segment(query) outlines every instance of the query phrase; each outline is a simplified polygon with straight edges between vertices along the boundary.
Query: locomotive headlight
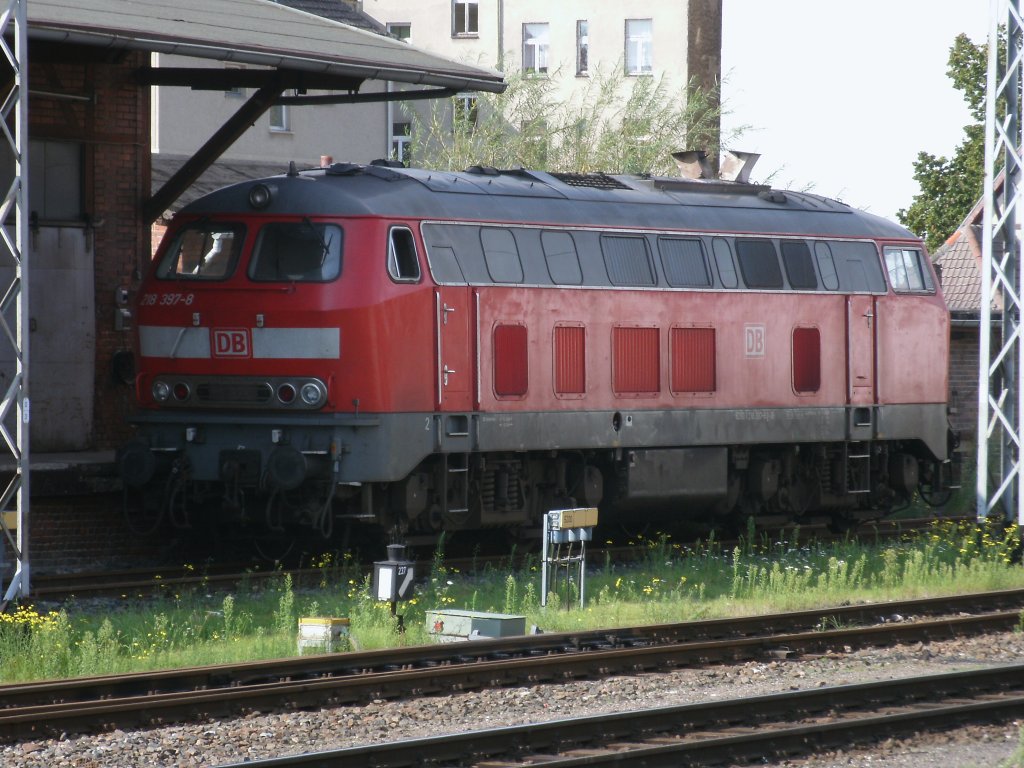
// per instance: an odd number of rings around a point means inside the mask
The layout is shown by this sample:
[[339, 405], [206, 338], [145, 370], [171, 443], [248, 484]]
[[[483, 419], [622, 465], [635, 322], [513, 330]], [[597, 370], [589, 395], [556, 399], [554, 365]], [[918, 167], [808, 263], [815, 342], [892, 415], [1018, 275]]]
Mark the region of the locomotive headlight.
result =
[[258, 183], [252, 186], [249, 191], [248, 198], [250, 204], [253, 208], [260, 209], [267, 207], [270, 204], [272, 197], [271, 189], [266, 185]]
[[301, 399], [306, 405], [313, 406], [318, 406], [322, 404], [324, 398], [324, 394], [321, 388], [316, 383], [308, 382], [301, 387], [300, 394]]
[[155, 381], [152, 387], [152, 394], [154, 399], [159, 402], [164, 402], [168, 401], [171, 395], [171, 387], [167, 382], [161, 381]]
[[277, 390], [277, 397], [280, 402], [284, 404], [288, 404], [294, 401], [296, 393], [295, 387], [291, 383], [280, 384]]

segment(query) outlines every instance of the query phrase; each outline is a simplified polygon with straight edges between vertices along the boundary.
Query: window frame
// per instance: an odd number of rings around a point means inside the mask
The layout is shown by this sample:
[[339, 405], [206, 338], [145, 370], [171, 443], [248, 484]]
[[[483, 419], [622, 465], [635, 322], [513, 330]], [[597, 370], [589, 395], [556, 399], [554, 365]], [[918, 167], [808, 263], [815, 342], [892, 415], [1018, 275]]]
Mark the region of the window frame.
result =
[[[626, 18], [624, 24], [624, 68], [626, 76], [653, 76], [653, 18], [640, 18], [632, 19]], [[631, 31], [632, 25], [646, 23], [647, 35], [639, 35]], [[632, 61], [632, 54], [635, 46], [635, 61]], [[646, 60], [647, 67], [643, 68]]]
[[[713, 237], [712, 242], [712, 251], [721, 286], [726, 289], [737, 289], [739, 285], [738, 272], [734, 256], [734, 248], [728, 239], [721, 237]], [[727, 266], [729, 270], [723, 270], [723, 266]]]
[[816, 241], [814, 244], [814, 256], [820, 277], [825, 290], [832, 291], [837, 291], [840, 287], [840, 282], [835, 260], [828, 242], [824, 241]]
[[[785, 290], [785, 278], [779, 256], [779, 248], [774, 240], [766, 238], [756, 237], [758, 238], [736, 238], [734, 244], [738, 263], [745, 287], [750, 290], [763, 290], [780, 291]], [[747, 246], [764, 243], [771, 247], [774, 258], [775, 273], [777, 277], [777, 283], [763, 283], [753, 284], [750, 279], [760, 275], [753, 269], [758, 265], [753, 261], [747, 261], [756, 255], [752, 252], [747, 254], [743, 253]]]
[[[474, 38], [479, 37], [479, 0], [452, 0], [451, 9], [451, 38]], [[459, 9], [463, 9], [460, 29]]]
[[[274, 103], [267, 111], [269, 127], [269, 131], [276, 134], [291, 133], [290, 117], [288, 105], [284, 104]], [[275, 120], [276, 115], [279, 119]]]
[[[924, 254], [921, 248], [901, 245], [883, 246], [883, 261], [885, 265], [886, 278], [894, 293], [907, 294], [935, 294], [935, 285], [930, 270], [924, 262]], [[894, 272], [904, 272], [907, 284], [898, 286]], [[912, 266], [920, 283], [919, 287], [915, 287], [911, 279], [910, 270]], [[890, 260], [890, 255], [900, 254], [898, 263]], [[912, 265], [907, 259], [913, 260]]]
[[[391, 159], [396, 160], [400, 162], [407, 167], [411, 166], [412, 158], [412, 123], [408, 121], [391, 122], [390, 140], [391, 150]], [[396, 128], [404, 125], [407, 132], [401, 133], [396, 132]]]
[[[244, 223], [233, 221], [219, 222], [203, 218], [187, 222], [174, 232], [173, 239], [155, 262], [153, 274], [156, 279], [161, 281], [224, 282], [234, 276], [243, 246], [247, 236], [247, 228]], [[227, 259], [223, 272], [212, 275], [204, 274], [200, 271], [198, 262], [193, 272], [180, 272], [180, 255], [182, 240], [188, 232], [198, 232], [204, 230], [209, 236], [214, 230], [233, 233], [232, 250]], [[171, 269], [172, 260], [177, 266]], [[209, 252], [204, 258], [209, 258]]]
[[585, 19], [576, 20], [576, 77], [589, 77], [589, 22]]
[[[407, 284], [419, 283], [422, 279], [422, 270], [419, 257], [418, 249], [413, 231], [410, 227], [403, 225], [391, 225], [388, 230], [387, 251], [387, 269], [392, 282]], [[412, 248], [412, 256], [415, 267], [416, 276], [407, 276], [402, 274], [401, 261], [395, 248], [395, 232], [407, 232]]]
[[[584, 284], [582, 264], [580, 262], [579, 249], [571, 231], [567, 230], [541, 229], [540, 238], [541, 251], [544, 257], [548, 275], [554, 285], [574, 285], [578, 286]], [[564, 281], [557, 278], [555, 273], [558, 272], [558, 278], [563, 276], [557, 269], [552, 271], [552, 257], [565, 256], [568, 264], [570, 254], [575, 260], [575, 274], [578, 279], [573, 282]], [[572, 246], [572, 251], [555, 251], [554, 248], [549, 249], [546, 245], [551, 243], [551, 238], [564, 236]]]
[[[698, 237], [688, 237], [669, 235], [658, 235], [657, 239], [658, 251], [667, 285], [672, 288], [711, 288], [713, 284], [712, 278], [707, 259], [703, 241]], [[674, 242], [696, 243], [700, 262], [703, 269], [704, 281], [700, 283], [674, 282], [672, 278], [673, 272], [668, 268], [671, 261], [671, 254], [667, 248], [663, 247], [663, 244]], [[665, 262], [667, 254], [670, 258], [669, 262]]]
[[[493, 285], [520, 285], [524, 283], [525, 275], [518, 243], [511, 228], [494, 226], [480, 226], [479, 231], [479, 238], [484, 267]], [[496, 273], [504, 275], [501, 270], [513, 265], [518, 267], [518, 279], [508, 280], [495, 277]], [[497, 241], [505, 239], [511, 242], [511, 250], [504, 250], [501, 246], [506, 244]], [[502, 258], [507, 255], [508, 259]]]
[[[599, 238], [601, 254], [610, 285], [614, 287], [629, 288], [649, 288], [658, 286], [658, 276], [653, 264], [650, 243], [645, 233], [633, 233], [624, 232], [620, 233], [602, 233]], [[647, 273], [650, 278], [650, 282], [637, 283], [633, 282], [616, 282], [616, 275], [622, 277], [620, 270], [611, 270], [610, 265], [615, 261], [609, 262], [609, 252], [605, 244], [613, 240], [638, 241], [642, 244], [646, 261]]]
[[[344, 270], [345, 229], [334, 221], [316, 221], [307, 219], [298, 221], [271, 221], [264, 223], [256, 233], [256, 238], [253, 244], [246, 273], [249, 280], [254, 283], [303, 284], [324, 284], [334, 282], [340, 278]], [[268, 230], [273, 227], [288, 226], [299, 227], [311, 225], [315, 229], [319, 225], [326, 231], [328, 227], [337, 230], [339, 236], [338, 245], [338, 261], [336, 273], [328, 277], [317, 279], [282, 278], [278, 268], [278, 276], [273, 278], [257, 277], [256, 272], [260, 266], [261, 246]], [[327, 254], [324, 259], [331, 255]]]
[[[549, 62], [550, 56], [550, 22], [523, 22], [522, 27], [522, 71], [529, 76], [538, 77], [548, 77], [550, 66]], [[527, 37], [529, 28], [539, 28], [543, 27], [543, 43], [538, 43], [531, 46], [532, 50], [531, 57], [535, 66], [531, 68], [527, 66], [527, 55], [528, 45], [531, 41], [541, 39], [541, 35]]]
[[[805, 240], [784, 239], [779, 241], [779, 248], [786, 279], [789, 283], [790, 290], [799, 291], [817, 291], [821, 289], [821, 284], [815, 268], [815, 258]], [[799, 271], [801, 267], [809, 268], [809, 275], [814, 281], [814, 285], [795, 285], [794, 280], [794, 274], [798, 277], [802, 277]], [[805, 257], [805, 264], [800, 263]], [[804, 253], [799, 252], [802, 248]]]
[[454, 110], [452, 127], [454, 132], [460, 123], [464, 128], [467, 134], [471, 134], [475, 131], [479, 118], [479, 104], [477, 95], [474, 93], [458, 93], [453, 99]]
[[[411, 22], [387, 22], [386, 29], [388, 35], [397, 40], [411, 44]], [[403, 37], [403, 32], [405, 33]]]

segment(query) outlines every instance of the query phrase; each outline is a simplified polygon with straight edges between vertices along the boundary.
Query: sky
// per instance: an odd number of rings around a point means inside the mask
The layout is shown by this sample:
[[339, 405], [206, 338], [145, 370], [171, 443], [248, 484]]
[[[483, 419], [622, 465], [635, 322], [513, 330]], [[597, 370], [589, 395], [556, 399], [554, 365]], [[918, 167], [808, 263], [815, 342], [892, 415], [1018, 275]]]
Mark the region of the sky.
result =
[[948, 158], [963, 139], [963, 127], [971, 122], [965, 102], [946, 74], [949, 49], [961, 31], [977, 44], [986, 41], [990, 0], [724, 0], [722, 65], [725, 132], [747, 125], [740, 138], [724, 141], [729, 148], [762, 153], [751, 179], [778, 187], [810, 190], [893, 220], [898, 210], [909, 206], [918, 190], [912, 166], [920, 150]]

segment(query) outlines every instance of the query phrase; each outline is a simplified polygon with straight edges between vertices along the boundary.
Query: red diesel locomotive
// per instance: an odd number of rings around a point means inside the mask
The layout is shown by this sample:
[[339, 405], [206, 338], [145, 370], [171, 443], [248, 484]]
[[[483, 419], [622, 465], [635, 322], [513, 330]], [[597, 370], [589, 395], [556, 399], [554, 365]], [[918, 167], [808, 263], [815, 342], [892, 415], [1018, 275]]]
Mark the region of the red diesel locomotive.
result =
[[544, 511], [569, 504], [715, 520], [828, 512], [838, 520], [887, 512], [919, 490], [939, 494], [952, 483], [952, 439], [947, 426], [948, 314], [923, 244], [904, 228], [827, 198], [740, 182], [472, 169], [459, 173], [338, 164], [225, 187], [193, 203], [176, 216], [136, 297], [138, 438], [120, 452], [122, 476], [130, 494], [180, 525], [216, 515], [245, 531], [331, 533], [338, 520], [363, 520], [410, 533], [536, 524]]

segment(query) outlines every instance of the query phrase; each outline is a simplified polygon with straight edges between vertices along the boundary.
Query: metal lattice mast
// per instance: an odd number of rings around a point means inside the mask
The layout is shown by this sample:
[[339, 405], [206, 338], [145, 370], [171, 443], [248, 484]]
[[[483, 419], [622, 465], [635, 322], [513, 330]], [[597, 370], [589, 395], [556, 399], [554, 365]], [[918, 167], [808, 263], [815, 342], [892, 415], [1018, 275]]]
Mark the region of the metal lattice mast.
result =
[[[0, 300], [0, 344], [4, 336], [13, 346], [15, 355], [15, 375], [0, 400], [0, 436], [3, 444], [0, 451], [9, 450], [14, 458], [14, 474], [0, 496], [0, 523], [15, 552], [16, 570], [4, 596], [5, 602], [29, 593], [29, 429], [29, 279], [28, 263], [29, 233], [28, 158], [28, 97], [27, 0], [6, 0], [0, 20], [0, 46], [13, 72], [10, 89], [3, 97], [0, 124], [4, 140], [0, 145], [0, 151], [11, 151], [14, 157], [14, 178], [0, 206], [0, 236], [13, 266], [13, 277]], [[9, 509], [13, 500], [16, 510], [16, 531], [11, 531], [2, 513]], [[9, 415], [16, 413], [15, 435], [11, 435]], [[11, 327], [12, 306], [15, 325]], [[13, 51], [8, 43], [13, 40]]]
[[[1000, 516], [1024, 524], [1024, 474], [1021, 467], [1022, 416], [1024, 412], [1024, 388], [1019, 380], [1024, 369], [1024, 342], [1021, 338], [1021, 236], [1016, 225], [1022, 197], [1021, 129], [1022, 35], [1020, 0], [990, 0], [985, 132], [985, 159], [983, 245], [979, 350], [979, 388], [977, 480], [977, 512], [979, 517]], [[1006, 22], [1007, 43], [1004, 60], [999, 54], [1000, 21]], [[994, 299], [1000, 312], [998, 336], [993, 333], [992, 306]], [[1002, 189], [997, 189], [997, 170], [1002, 165], [1003, 177]], [[989, 460], [999, 461], [998, 474], [989, 470]]]

